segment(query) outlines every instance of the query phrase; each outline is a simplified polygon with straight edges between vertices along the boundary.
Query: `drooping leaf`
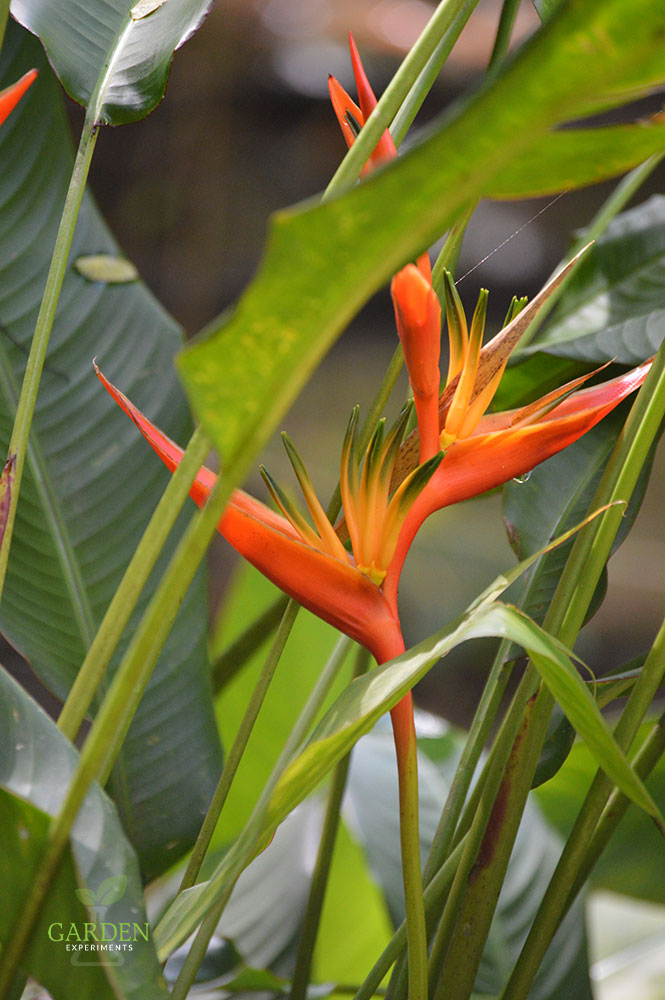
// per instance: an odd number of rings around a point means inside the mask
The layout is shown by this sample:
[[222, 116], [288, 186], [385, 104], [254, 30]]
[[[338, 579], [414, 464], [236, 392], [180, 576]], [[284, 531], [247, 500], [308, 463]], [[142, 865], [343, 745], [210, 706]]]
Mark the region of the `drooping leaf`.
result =
[[[191, 424], [172, 369], [172, 358], [181, 343], [181, 331], [141, 284], [108, 286], [89, 283], [70, 266], [56, 319], [32, 429], [0, 615], [0, 630], [29, 661], [40, 678], [59, 698], [64, 699], [169, 475], [146, 460], [142, 441], [95, 380], [91, 362], [97, 354], [114, 376], [174, 437], [187, 438]], [[209, 685], [206, 644], [207, 606], [205, 576], [200, 573], [187, 596], [126, 741], [112, 783], [118, 806], [149, 877], [168, 866], [191, 843], [218, 777], [220, 754]], [[2, 52], [2, 77], [12, 80], [30, 65], [41, 67], [37, 81], [0, 132], [0, 170], [3, 180], [0, 215], [0, 442], [6, 448], [73, 157], [58, 86], [35, 39], [14, 24]], [[91, 199], [85, 197], [74, 241], [72, 260], [91, 251], [118, 252]], [[156, 583], [150, 581], [122, 641], [125, 646]], [[160, 566], [174, 549], [170, 542]]]
[[665, 326], [665, 197], [653, 196], [644, 203], [617, 216], [583, 261], [568, 286], [551, 323], [530, 349], [593, 363], [615, 360], [626, 365], [636, 364], [655, 353], [663, 339]]
[[401, 266], [440, 235], [469, 201], [491, 190], [493, 180], [537, 144], [557, 124], [593, 107], [619, 103], [629, 95], [665, 77], [665, 56], [659, 38], [665, 23], [665, 9], [643, 0], [631, 12], [631, 31], [626, 31], [624, 0], [589, 0], [584, 5], [569, 4], [533, 38], [495, 80], [453, 111], [428, 139], [354, 190], [321, 206], [297, 208], [274, 217], [261, 271], [233, 313], [210, 325], [201, 341], [184, 352], [179, 366], [196, 410], [225, 461], [232, 467], [250, 440], [263, 442], [274, 425], [275, 413], [287, 407], [315, 364], [364, 301]]
[[[73, 980], [78, 998], [115, 997], [117, 987], [128, 1000], [164, 1000], [167, 996], [144, 910], [141, 883], [136, 855], [125, 837], [113, 802], [96, 786], [92, 787], [72, 828], [68, 850], [25, 955], [25, 969], [47, 988], [55, 1000], [71, 1000]], [[0, 669], [0, 810], [2, 814], [3, 846], [0, 856], [3, 905], [0, 909], [0, 940], [6, 942], [22, 902], [31, 890], [31, 878], [44, 851], [49, 817], [56, 815], [78, 763], [78, 754], [43, 711], [4, 670]], [[116, 953], [79, 953], [70, 947], [79, 937], [85, 942], [85, 922], [109, 924], [108, 940], [121, 923], [140, 926], [143, 932], [132, 939], [132, 948]], [[76, 932], [70, 932], [70, 924], [76, 924]], [[87, 912], [83, 903], [95, 909]]]
[[165, 0], [158, 2], [123, 0], [11, 0], [11, 14], [44, 43], [51, 64], [69, 95], [79, 103], [91, 106], [94, 121], [114, 125], [134, 121], [147, 115], [163, 97], [174, 52], [197, 30], [212, 4], [212, 0]]

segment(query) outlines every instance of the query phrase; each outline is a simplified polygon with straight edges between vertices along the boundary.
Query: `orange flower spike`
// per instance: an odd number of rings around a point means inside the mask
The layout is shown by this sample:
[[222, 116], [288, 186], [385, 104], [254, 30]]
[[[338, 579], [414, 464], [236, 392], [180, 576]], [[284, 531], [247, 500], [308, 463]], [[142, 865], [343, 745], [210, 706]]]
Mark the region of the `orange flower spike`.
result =
[[[351, 33], [349, 39], [351, 58], [360, 103], [360, 107], [351, 98], [346, 91], [332, 75], [328, 79], [328, 88], [334, 110], [348, 147], [350, 148], [360, 130], [376, 105], [377, 101], [365, 73]], [[365, 176], [378, 164], [397, 157], [397, 149], [388, 129], [385, 131], [361, 172], [361, 176]]]
[[38, 74], [37, 69], [32, 69], [24, 74], [17, 82], [0, 92], [0, 125], [4, 122], [34, 81]]
[[[362, 124], [365, 123], [378, 103], [365, 72], [352, 34], [349, 31], [349, 47], [361, 112], [363, 117]], [[388, 129], [386, 129], [383, 134], [372, 155], [371, 160], [375, 164], [395, 158], [397, 154], [397, 148]]]
[[[461, 431], [471, 403], [476, 385], [487, 307], [488, 293], [486, 289], [481, 289], [464, 353], [464, 358], [455, 392], [452, 398], [441, 436], [441, 446], [445, 447], [457, 438]], [[446, 303], [448, 312], [448, 302], [449, 286], [454, 288], [451, 280], [446, 282]], [[484, 408], [478, 414], [478, 420], [491, 400], [487, 399]]]
[[439, 418], [441, 309], [438, 298], [419, 267], [409, 264], [394, 276], [391, 285], [391, 292], [395, 309], [396, 323], [415, 400], [420, 440], [420, 463], [424, 462], [439, 452]]

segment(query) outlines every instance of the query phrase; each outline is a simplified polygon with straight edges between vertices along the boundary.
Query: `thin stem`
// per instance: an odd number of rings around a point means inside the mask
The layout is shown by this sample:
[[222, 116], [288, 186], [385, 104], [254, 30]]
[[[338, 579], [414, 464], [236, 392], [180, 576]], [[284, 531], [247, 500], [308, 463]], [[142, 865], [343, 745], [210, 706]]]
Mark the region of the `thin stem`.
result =
[[194, 846], [182, 881], [178, 891], [179, 893], [195, 884], [205, 855], [210, 844], [213, 834], [255, 723], [294, 623], [298, 612], [298, 603], [289, 600], [273, 642], [226, 760], [216, 789]]
[[213, 692], [216, 695], [232, 680], [243, 666], [266, 641], [282, 622], [289, 603], [289, 598], [281, 594], [217, 657], [211, 668], [211, 677]]
[[488, 73], [495, 73], [503, 63], [508, 51], [520, 0], [504, 0], [493, 48], [488, 66]]
[[[405, 948], [407, 939], [407, 923], [403, 920], [356, 994], [353, 1000], [370, 1000], [377, 991], [380, 984], [392, 965]], [[451, 885], [465, 845], [463, 840], [453, 851], [450, 856], [425, 889], [423, 894], [425, 911], [428, 922], [437, 914], [442, 899]]]
[[[610, 223], [624, 207], [662, 160], [665, 154], [655, 154], [631, 171], [618, 183], [584, 231], [573, 243], [562, 264], [567, 263], [586, 245], [592, 240], [597, 240], [605, 231]], [[513, 355], [513, 363], [519, 361], [520, 352], [531, 343], [572, 279], [577, 268], [574, 268], [554, 291], [541, 307], [521, 338], [519, 348]], [[560, 264], [553, 274], [561, 268]]]
[[[479, 703], [437, 827], [423, 872], [423, 884], [426, 888], [441, 869], [451, 852], [454, 837], [473, 776], [497, 713], [508, 680], [512, 671], [513, 661], [506, 661], [505, 657], [512, 643], [504, 640], [500, 645]], [[397, 998], [405, 996], [407, 984], [405, 959], [401, 959], [396, 965], [388, 990], [389, 996]], [[481, 779], [477, 786], [479, 790], [485, 786]]]
[[30, 432], [42, 371], [80, 207], [99, 128], [89, 113], [84, 123], [51, 259], [43, 296], [30, 349], [13, 427], [8, 454], [16, 456], [13, 487], [11, 491], [4, 534], [0, 548], [0, 596], [3, 590], [18, 499]]
[[[311, 727], [341, 668], [352, 643], [343, 635], [338, 641], [283, 748], [267, 782], [235, 847], [237, 855], [230, 870], [226, 871], [224, 880], [219, 889], [219, 896], [211, 902], [211, 906], [201, 924], [172, 991], [172, 1000], [182, 1000], [186, 997], [207, 950], [208, 945], [235, 885], [264, 832], [263, 823], [273, 793], [282, 775]], [[210, 888], [214, 887], [215, 875], [210, 879]]]
[[488, 770], [465, 842], [465, 847], [433, 944], [430, 957], [430, 986], [434, 989], [453, 935], [463, 900], [471, 870], [476, 862], [513, 748], [536, 689], [533, 673], [525, 673], [519, 685], [504, 719], [494, 745]]
[[99, 686], [107, 666], [123, 633], [140, 595], [185, 501], [192, 483], [205, 459], [210, 447], [206, 434], [199, 427], [194, 432], [179, 464], [167, 486], [136, 549], [101, 623], [98, 631], [79, 671], [58, 719], [58, 727], [70, 740], [74, 739]]
[[[571, 887], [575, 882], [583, 862], [588, 856], [589, 844], [615, 786], [602, 770], [598, 770], [572, 829], [525, 943], [502, 996], [517, 1000], [526, 996], [544, 955], [567, 907]], [[665, 672], [665, 621], [661, 628], [614, 732], [615, 741], [623, 751], [628, 751], [663, 679]]]
[[400, 826], [400, 839], [406, 916], [409, 1000], [426, 1000], [428, 994], [427, 983], [427, 933], [423, 899], [418, 812], [419, 805], [417, 763], [417, 743], [414, 723], [412, 699], [410, 692], [392, 709], [391, 714], [397, 759]]
[[384, 130], [388, 128], [421, 73], [434, 53], [439, 43], [469, 0], [441, 0], [418, 40], [408, 53], [331, 180], [324, 194], [324, 200], [341, 193], [354, 183], [379, 140]]
[[[335, 844], [341, 816], [341, 808], [346, 786], [351, 757], [351, 752], [335, 766], [329, 790], [323, 826], [315, 864], [311, 879], [309, 893], [301, 930], [291, 988], [291, 1000], [305, 1000], [310, 981], [313, 958], [333, 857]], [[369, 653], [363, 649], [359, 649], [353, 672], [354, 678], [366, 672], [369, 664]]]
[[441, 302], [445, 306], [445, 300], [443, 288], [444, 270], [455, 272], [463, 239], [466, 229], [478, 203], [474, 201], [464, 209], [450, 229], [445, 240], [442, 248], [432, 269], [432, 285]]

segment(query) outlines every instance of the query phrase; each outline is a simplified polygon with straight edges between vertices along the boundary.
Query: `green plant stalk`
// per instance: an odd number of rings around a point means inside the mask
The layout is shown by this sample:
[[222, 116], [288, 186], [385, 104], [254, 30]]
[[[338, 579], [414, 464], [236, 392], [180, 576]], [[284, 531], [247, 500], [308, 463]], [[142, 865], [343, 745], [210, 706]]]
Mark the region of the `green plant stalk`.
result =
[[32, 882], [31, 892], [18, 916], [5, 950], [3, 967], [0, 973], [0, 1000], [4, 1000], [51, 883], [67, 845], [69, 832], [87, 792], [95, 779], [104, 784], [107, 779], [184, 595], [215, 531], [235, 480], [232, 469], [227, 477], [218, 480], [204, 508], [195, 514], [177, 548], [115, 675], [84, 745], [77, 768], [58, 814], [50, 823], [45, 851]]
[[325, 200], [346, 190], [355, 182], [386, 128], [388, 128], [442, 39], [469, 0], [441, 0], [418, 40], [408, 53], [331, 180], [324, 194]]
[[[342, 636], [336, 644], [301, 713], [285, 744], [242, 833], [232, 849], [238, 854], [220, 889], [219, 896], [211, 902], [211, 906], [201, 924], [179, 974], [171, 994], [172, 1000], [183, 1000], [187, 995], [206, 952], [211, 937], [240, 875], [250, 860], [264, 832], [262, 826], [273, 793], [281, 777], [312, 725], [323, 704], [352, 644], [349, 638]], [[215, 876], [209, 880], [212, 885]]]
[[[611, 795], [595, 831], [587, 844], [587, 848], [566, 902], [565, 913], [571, 906], [624, 815], [631, 804], [631, 800], [616, 788]], [[644, 780], [650, 774], [665, 752], [665, 713], [658, 720], [633, 760], [633, 766], [637, 774]]]
[[291, 1000], [305, 1000], [310, 982], [313, 959], [333, 856], [337, 834], [341, 817], [340, 810], [346, 786], [351, 755], [347, 754], [335, 767], [329, 789], [323, 826], [315, 865], [310, 884], [310, 888], [299, 940], [290, 994]]
[[460, 7], [447, 30], [443, 33], [434, 50], [415, 80], [394, 117], [390, 129], [395, 144], [399, 147], [438, 76], [473, 11], [478, 4], [478, 0], [467, 0]]
[[492, 73], [498, 70], [507, 56], [516, 16], [521, 0], [504, 0], [493, 48], [488, 66], [488, 73]]
[[[554, 273], [570, 260], [587, 244], [598, 239], [605, 231], [610, 223], [639, 189], [663, 158], [664, 154], [658, 154], [650, 157], [623, 177], [600, 208], [590, 223], [573, 243], [570, 250]], [[575, 274], [577, 265], [554, 291], [540, 309], [522, 336], [518, 349], [514, 353], [510, 363], [518, 363], [523, 350], [532, 342]]]
[[[598, 770], [571, 831], [514, 969], [502, 995], [514, 1000], [525, 997], [552, 938], [566, 910], [571, 888], [587, 855], [589, 845], [614, 788], [613, 783], [602, 771]], [[665, 621], [661, 627], [640, 675], [631, 693], [614, 733], [615, 740], [622, 750], [628, 751], [665, 675]]]
[[496, 796], [488, 799], [483, 795], [484, 804], [490, 811], [487, 822], [478, 824], [483, 828], [482, 840], [465, 881], [467, 890], [451, 924], [453, 928], [448, 948], [439, 950], [436, 958], [442, 963], [437, 971], [433, 962], [433, 974], [438, 973], [438, 983], [434, 992], [434, 1000], [466, 1000], [472, 991], [485, 942], [508, 865], [514, 839], [517, 833], [531, 784], [516, 779], [527, 763], [534, 771], [542, 748], [541, 729], [547, 726], [554, 702], [549, 692], [542, 684], [537, 694], [530, 699], [525, 709], [521, 726], [514, 743]]
[[[473, 776], [498, 710], [500, 702], [512, 669], [512, 662], [503, 662], [511, 644], [504, 640], [500, 645], [480, 700], [437, 827], [423, 872], [423, 884], [426, 889], [450, 855], [454, 836]], [[407, 991], [406, 962], [403, 956], [396, 965], [388, 989], [388, 995], [397, 998], [405, 996]], [[428, 933], [434, 928], [428, 927]]]
[[[474, 865], [480, 852], [509, 761], [523, 726], [523, 721], [527, 714], [533, 711], [533, 701], [537, 692], [537, 683], [532, 672], [527, 671], [520, 682], [512, 700], [511, 706], [504, 718], [479, 783], [481, 790], [474, 795], [459, 823], [458, 829], [465, 838], [465, 846], [433, 943], [430, 956], [430, 991], [434, 995], [438, 978], [442, 971], [445, 958], [454, 935], [459, 912], [464, 904], [464, 898]], [[470, 828], [461, 830], [468, 823]]]
[[8, 456], [16, 455], [13, 487], [11, 491], [4, 535], [0, 547], [0, 596], [3, 589], [28, 442], [41, 376], [75, 228], [98, 132], [93, 116], [87, 114], [85, 119], [65, 200], [30, 349], [20, 394], [8, 451]]
[[[545, 629], [569, 647], [573, 645], [609, 554], [621, 517], [621, 507], [616, 504], [629, 499], [665, 412], [665, 344], [659, 351], [649, 374], [636, 399], [591, 506], [591, 511], [610, 503], [615, 505], [579, 532], [564, 569], [544, 623]], [[447, 957], [446, 978], [459, 974], [460, 981], [473, 983], [476, 971], [468, 960], [472, 949], [479, 959], [489, 925], [479, 924], [478, 936], [483, 940], [474, 941], [473, 914], [486, 912], [484, 901], [471, 885], [465, 904], [468, 924], [471, 919], [472, 928], [469, 936], [457, 939], [457, 947], [450, 949]], [[525, 799], [531, 784], [535, 764], [532, 753], [525, 753], [517, 763], [512, 778], [513, 786], [522, 788]], [[534, 721], [528, 743], [540, 749], [545, 738], [548, 719], [543, 711]], [[498, 832], [497, 857], [502, 857], [505, 850], [512, 848], [511, 826], [503, 825]], [[482, 891], [498, 897], [502, 877], [497, 867], [490, 866], [493, 871]], [[524, 678], [536, 678], [535, 668], [530, 663]], [[515, 700], [506, 718], [515, 713]]]
[[[341, 816], [340, 812], [346, 786], [351, 756], [350, 752], [334, 769], [326, 805], [326, 811], [314, 869], [312, 875], [307, 904], [301, 930], [291, 988], [291, 1000], [305, 1000], [311, 976], [311, 969], [332, 862], [337, 833]], [[360, 647], [354, 667], [353, 679], [367, 672], [369, 662], [369, 653]]]
[[226, 760], [216, 789], [193, 848], [178, 893], [192, 886], [197, 880], [203, 860], [209, 846], [230, 789], [276, 669], [298, 613], [299, 605], [294, 601], [289, 601], [284, 612], [273, 643], [266, 659]]
[[[394, 962], [405, 949], [407, 940], [407, 922], [403, 920], [386, 947], [355, 995], [354, 1000], [369, 1000], [378, 991], [380, 984]], [[450, 887], [464, 848], [463, 840], [451, 853], [444, 865], [440, 868], [424, 891], [423, 895], [425, 912], [429, 925], [436, 916], [442, 899]]]
[[104, 673], [122, 635], [141, 593], [187, 497], [191, 486], [210, 449], [210, 444], [203, 430], [197, 427], [150, 520], [107, 610], [98, 631], [79, 671], [58, 719], [58, 727], [70, 740], [74, 739], [102, 680]]

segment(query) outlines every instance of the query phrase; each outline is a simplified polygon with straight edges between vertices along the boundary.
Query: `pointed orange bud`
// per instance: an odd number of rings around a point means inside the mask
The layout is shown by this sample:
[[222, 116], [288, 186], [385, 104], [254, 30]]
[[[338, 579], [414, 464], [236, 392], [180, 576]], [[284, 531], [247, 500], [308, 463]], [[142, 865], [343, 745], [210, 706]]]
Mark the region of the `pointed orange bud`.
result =
[[409, 264], [394, 276], [391, 285], [391, 292], [395, 309], [396, 323], [415, 400], [420, 438], [420, 463], [425, 462], [439, 451], [439, 405], [440, 373], [439, 368], [441, 321], [441, 310], [439, 300], [430, 283], [416, 265]]
[[38, 71], [35, 68], [26, 73], [14, 84], [0, 92], [0, 124], [2, 124], [17, 104], [38, 75]]
[[[360, 107], [363, 115], [363, 125], [378, 103], [365, 72], [352, 34], [349, 31], [349, 47]], [[397, 157], [397, 149], [388, 129], [386, 129], [381, 139], [377, 145], [372, 156], [372, 162], [376, 164]]]

